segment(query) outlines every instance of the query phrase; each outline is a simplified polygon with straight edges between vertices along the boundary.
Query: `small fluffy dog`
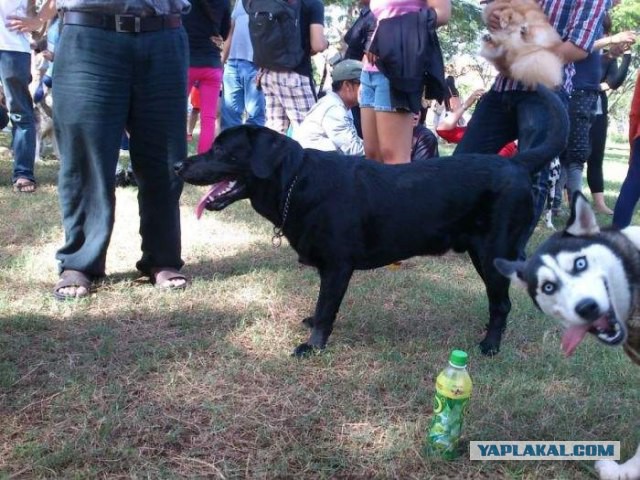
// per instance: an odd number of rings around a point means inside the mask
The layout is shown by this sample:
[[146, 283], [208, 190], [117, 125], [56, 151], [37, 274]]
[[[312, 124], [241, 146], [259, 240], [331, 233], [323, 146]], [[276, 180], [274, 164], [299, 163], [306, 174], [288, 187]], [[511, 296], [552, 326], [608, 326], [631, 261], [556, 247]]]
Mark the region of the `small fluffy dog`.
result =
[[[533, 301], [543, 312], [557, 319], [564, 327], [561, 344], [566, 356], [570, 356], [589, 333], [605, 345], [622, 347], [632, 361], [640, 366], [640, 226], [631, 226], [619, 231], [613, 228], [600, 229], [590, 204], [579, 191], [573, 199], [570, 217], [564, 230], [556, 233], [546, 240], [526, 262], [495, 259], [495, 265], [498, 271], [512, 280], [514, 284], [525, 288]], [[620, 465], [610, 460], [598, 461], [595, 466], [602, 480], [640, 480], [640, 446], [633, 457], [625, 463]]]
[[487, 26], [492, 15], [497, 15], [500, 21], [500, 28], [483, 36], [480, 54], [489, 61], [504, 75], [519, 81], [528, 86], [533, 87], [539, 83], [551, 88], [561, 85], [563, 77], [563, 61], [552, 50], [563, 42], [557, 31], [550, 24], [545, 14], [535, 0], [487, 0], [482, 15], [484, 21]]

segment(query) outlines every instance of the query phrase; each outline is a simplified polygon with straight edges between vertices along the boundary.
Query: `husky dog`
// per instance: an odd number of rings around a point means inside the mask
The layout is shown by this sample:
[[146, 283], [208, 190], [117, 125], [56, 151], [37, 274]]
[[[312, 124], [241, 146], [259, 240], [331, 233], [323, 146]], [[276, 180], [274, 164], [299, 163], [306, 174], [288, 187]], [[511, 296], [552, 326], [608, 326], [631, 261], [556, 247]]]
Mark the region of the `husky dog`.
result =
[[558, 86], [563, 80], [563, 61], [553, 50], [562, 43], [561, 37], [551, 25], [536, 0], [483, 0], [486, 5], [481, 15], [486, 25], [490, 17], [495, 13], [499, 18], [501, 28], [483, 36], [480, 54], [494, 65], [499, 72], [528, 86], [533, 87], [539, 83], [551, 88]]
[[[496, 259], [495, 264], [498, 271], [526, 289], [534, 302], [543, 312], [559, 320], [565, 328], [561, 343], [565, 355], [570, 356], [589, 332], [601, 342], [610, 346], [622, 346], [631, 360], [640, 365], [640, 227], [633, 226], [620, 230], [613, 228], [600, 229], [591, 206], [579, 191], [573, 198], [570, 217], [564, 230], [554, 234], [540, 246], [530, 259], [525, 262]], [[634, 457], [623, 465], [618, 465], [612, 461], [600, 461], [595, 464], [602, 479], [640, 480], [640, 446]]]

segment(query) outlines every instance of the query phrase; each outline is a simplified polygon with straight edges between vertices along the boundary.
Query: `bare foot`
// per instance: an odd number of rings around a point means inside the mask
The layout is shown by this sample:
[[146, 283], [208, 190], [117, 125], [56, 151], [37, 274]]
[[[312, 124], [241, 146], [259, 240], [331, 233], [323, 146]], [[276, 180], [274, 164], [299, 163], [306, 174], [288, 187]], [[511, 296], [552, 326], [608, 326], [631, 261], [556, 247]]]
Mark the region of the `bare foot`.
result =
[[605, 205], [594, 205], [594, 210], [599, 213], [610, 215], [613, 215], [613, 212], [610, 208]]

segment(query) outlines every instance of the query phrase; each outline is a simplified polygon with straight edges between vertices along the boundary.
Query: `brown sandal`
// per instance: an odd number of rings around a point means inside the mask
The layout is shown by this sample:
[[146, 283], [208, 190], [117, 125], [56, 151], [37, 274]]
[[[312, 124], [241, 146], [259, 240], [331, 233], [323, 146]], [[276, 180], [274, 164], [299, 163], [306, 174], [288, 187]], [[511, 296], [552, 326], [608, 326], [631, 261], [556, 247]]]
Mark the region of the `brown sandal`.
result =
[[[172, 268], [158, 268], [152, 270], [149, 276], [150, 282], [153, 285], [157, 288], [171, 290], [178, 290], [186, 288], [188, 282], [187, 277], [176, 270]], [[175, 284], [174, 281], [181, 281], [184, 283]]]
[[14, 182], [13, 187], [13, 191], [17, 193], [34, 193], [36, 190], [36, 182], [23, 177], [20, 177]]
[[[87, 275], [80, 271], [72, 270], [64, 270], [60, 275], [58, 282], [54, 285], [53, 294], [57, 300], [62, 300], [77, 299], [85, 297], [90, 294], [92, 284], [91, 280]], [[68, 287], [75, 287], [76, 289], [83, 287], [86, 291], [86, 293], [76, 294], [74, 295], [61, 293], [60, 290]]]

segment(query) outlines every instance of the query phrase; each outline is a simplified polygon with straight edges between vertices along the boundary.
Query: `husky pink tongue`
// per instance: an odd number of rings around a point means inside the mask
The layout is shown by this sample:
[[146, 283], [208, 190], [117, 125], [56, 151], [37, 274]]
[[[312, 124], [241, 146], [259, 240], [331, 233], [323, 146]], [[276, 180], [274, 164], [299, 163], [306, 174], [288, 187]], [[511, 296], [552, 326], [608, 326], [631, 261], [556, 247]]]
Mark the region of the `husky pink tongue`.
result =
[[592, 326], [598, 327], [602, 330], [606, 330], [609, 326], [607, 317], [606, 315], [601, 317], [591, 324], [569, 327], [564, 333], [561, 341], [562, 349], [566, 357], [571, 356], [579, 344], [581, 342]]
[[562, 337], [561, 343], [564, 354], [567, 357], [573, 354], [573, 353], [579, 344], [587, 333], [591, 325], [584, 325], [582, 326], [574, 326], [567, 329], [564, 333]]
[[211, 186], [207, 193], [202, 196], [198, 203], [196, 207], [195, 212], [197, 219], [200, 219], [206, 207], [210, 200], [214, 199], [217, 194], [227, 188], [231, 180], [223, 180]]

